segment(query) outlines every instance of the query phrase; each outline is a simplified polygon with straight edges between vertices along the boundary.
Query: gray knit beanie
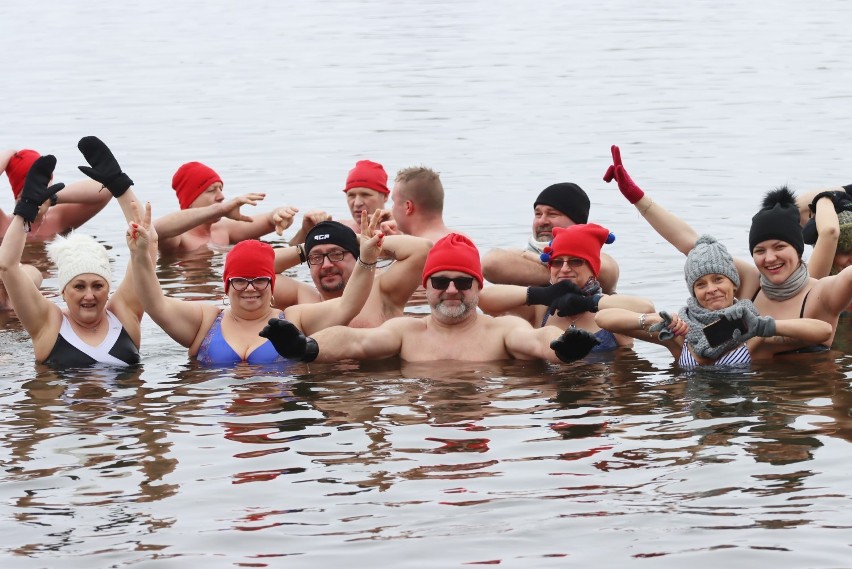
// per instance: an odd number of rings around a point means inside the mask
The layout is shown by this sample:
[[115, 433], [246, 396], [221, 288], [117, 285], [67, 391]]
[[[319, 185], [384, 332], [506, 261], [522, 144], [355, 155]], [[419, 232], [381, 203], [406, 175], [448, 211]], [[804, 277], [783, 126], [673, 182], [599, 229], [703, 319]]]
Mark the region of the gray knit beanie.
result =
[[685, 278], [691, 295], [695, 297], [693, 288], [696, 280], [708, 274], [720, 274], [729, 278], [738, 289], [740, 283], [740, 279], [732, 257], [724, 245], [716, 240], [713, 236], [704, 234], [700, 236], [692, 250], [688, 254], [684, 269]]

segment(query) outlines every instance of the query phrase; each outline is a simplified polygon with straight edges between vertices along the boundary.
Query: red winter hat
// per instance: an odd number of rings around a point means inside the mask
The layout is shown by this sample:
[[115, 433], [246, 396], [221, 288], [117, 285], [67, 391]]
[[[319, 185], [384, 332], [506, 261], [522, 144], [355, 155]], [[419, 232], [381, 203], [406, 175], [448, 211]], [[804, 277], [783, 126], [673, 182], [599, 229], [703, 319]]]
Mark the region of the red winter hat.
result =
[[344, 192], [354, 188], [362, 187], [386, 194], [390, 194], [386, 184], [387, 184], [388, 175], [381, 164], [367, 160], [362, 160], [357, 162], [354, 168], [349, 171]]
[[245, 240], [236, 244], [227, 254], [225, 260], [223, 278], [226, 294], [229, 289], [229, 279], [236, 277], [250, 279], [258, 277], [271, 277], [271, 282], [270, 286], [274, 287], [275, 281], [274, 261], [275, 255], [273, 249], [269, 244], [256, 240]]
[[481, 289], [483, 285], [483, 278], [479, 253], [473, 242], [465, 236], [457, 233], [450, 233], [436, 242], [427, 255], [423, 271], [422, 284], [425, 288], [428, 278], [433, 274], [441, 271], [455, 271], [462, 272], [474, 277], [478, 282]]
[[542, 261], [547, 262], [552, 258], [563, 256], [569, 256], [585, 260], [590, 266], [596, 279], [600, 270], [600, 254], [602, 245], [614, 242], [615, 236], [608, 229], [596, 224], [579, 224], [563, 228], [553, 228], [554, 238], [549, 245], [545, 247], [541, 256]]
[[182, 165], [176, 172], [173, 177], [172, 186], [178, 197], [181, 209], [187, 209], [197, 197], [203, 193], [208, 187], [217, 182], [222, 183], [222, 181], [218, 174], [211, 168], [199, 162], [189, 162]]
[[23, 188], [26, 177], [35, 160], [40, 157], [39, 153], [33, 150], [28, 149], [24, 149], [18, 151], [10, 158], [5, 171], [9, 180], [15, 199], [17, 199]]

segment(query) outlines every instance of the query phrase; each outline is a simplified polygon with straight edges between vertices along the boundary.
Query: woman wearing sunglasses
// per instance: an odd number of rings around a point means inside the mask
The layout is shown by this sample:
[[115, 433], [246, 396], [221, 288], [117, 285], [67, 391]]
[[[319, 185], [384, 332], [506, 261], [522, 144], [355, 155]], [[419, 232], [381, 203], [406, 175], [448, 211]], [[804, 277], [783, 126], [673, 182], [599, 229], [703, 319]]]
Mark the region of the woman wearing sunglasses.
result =
[[615, 308], [601, 310], [596, 317], [597, 324], [608, 330], [665, 346], [672, 353], [681, 369], [692, 369], [699, 366], [732, 367], [747, 366], [752, 360], [770, 357], [778, 353], [796, 348], [798, 344], [817, 344], [826, 342], [832, 333], [832, 326], [824, 321], [807, 318], [776, 320], [767, 316], [760, 316], [751, 300], [736, 300], [735, 292], [740, 283], [740, 277], [733, 259], [724, 246], [711, 236], [702, 235], [688, 254], [684, 269], [685, 277], [691, 295], [686, 306], [673, 316], [665, 312], [647, 314]]
[[543, 287], [524, 287], [513, 285], [494, 285], [484, 288], [480, 296], [479, 306], [488, 314], [512, 314], [525, 319], [535, 327], [553, 325], [562, 329], [579, 328], [594, 334], [600, 343], [591, 351], [599, 352], [614, 350], [620, 346], [632, 346], [632, 338], [601, 329], [595, 322], [595, 312], [602, 308], [617, 307], [643, 312], [653, 312], [655, 306], [649, 301], [639, 297], [603, 294], [598, 279], [601, 263], [601, 249], [604, 244], [614, 242], [614, 236], [605, 228], [596, 224], [580, 224], [562, 228], [553, 228], [554, 239], [545, 249], [540, 259], [548, 266], [551, 285]]
[[375, 232], [378, 216], [362, 220], [362, 239], [360, 247], [360, 258], [342, 297], [319, 303], [295, 305], [283, 312], [273, 306], [272, 292], [276, 276], [274, 269], [274, 251], [270, 245], [256, 240], [246, 240], [236, 244], [226, 256], [223, 279], [226, 296], [225, 309], [210, 303], [177, 299], [164, 296], [149, 256], [149, 250], [156, 248], [156, 233], [150, 225], [150, 205], [142, 224], [131, 223], [126, 237], [131, 251], [131, 263], [138, 272], [137, 293], [149, 315], [174, 340], [188, 349], [189, 356], [206, 365], [232, 365], [237, 363], [264, 364], [282, 360], [269, 341], [257, 336], [270, 318], [285, 318], [300, 329], [313, 332], [332, 325], [346, 325], [360, 311], [370, 292], [383, 234]]

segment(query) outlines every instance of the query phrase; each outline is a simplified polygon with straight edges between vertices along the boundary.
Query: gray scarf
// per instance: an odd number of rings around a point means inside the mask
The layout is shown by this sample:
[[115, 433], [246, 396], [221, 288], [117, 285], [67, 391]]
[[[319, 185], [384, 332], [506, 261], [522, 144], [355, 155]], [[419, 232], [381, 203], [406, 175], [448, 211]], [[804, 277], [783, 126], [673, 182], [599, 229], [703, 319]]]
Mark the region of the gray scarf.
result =
[[[695, 354], [701, 357], [715, 360], [723, 354], [735, 348], [754, 335], [753, 331], [740, 334], [718, 346], [711, 347], [702, 331], [704, 327], [724, 317], [734, 320], [741, 318], [746, 311], [759, 315], [751, 300], [737, 300], [733, 305], [720, 310], [709, 310], [701, 307], [694, 297], [690, 297], [687, 302], [687, 306], [682, 308], [679, 313], [680, 318], [688, 323], [689, 330], [686, 336], [686, 341], [692, 348]], [[686, 344], [683, 349], [687, 349]]]
[[806, 262], [801, 261], [799, 266], [784, 282], [779, 285], [775, 285], [765, 278], [763, 274], [760, 275], [760, 283], [761, 289], [770, 300], [777, 301], [782, 301], [791, 298], [801, 291], [803, 287], [807, 285], [810, 278], [808, 274]]

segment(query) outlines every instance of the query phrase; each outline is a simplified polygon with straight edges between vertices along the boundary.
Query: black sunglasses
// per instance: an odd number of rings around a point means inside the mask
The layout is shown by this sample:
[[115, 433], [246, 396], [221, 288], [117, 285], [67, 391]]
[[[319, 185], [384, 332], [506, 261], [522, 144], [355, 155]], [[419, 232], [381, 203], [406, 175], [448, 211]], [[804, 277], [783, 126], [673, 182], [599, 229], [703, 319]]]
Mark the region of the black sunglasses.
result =
[[549, 267], [559, 270], [567, 263], [570, 268], [575, 269], [581, 267], [586, 261], [582, 259], [576, 258], [571, 258], [567, 259], [553, 259], [549, 261]]
[[471, 289], [474, 279], [473, 277], [454, 277], [454, 278], [435, 276], [430, 277], [430, 282], [433, 288], [437, 290], [446, 290], [452, 281], [458, 291], [463, 291]]

